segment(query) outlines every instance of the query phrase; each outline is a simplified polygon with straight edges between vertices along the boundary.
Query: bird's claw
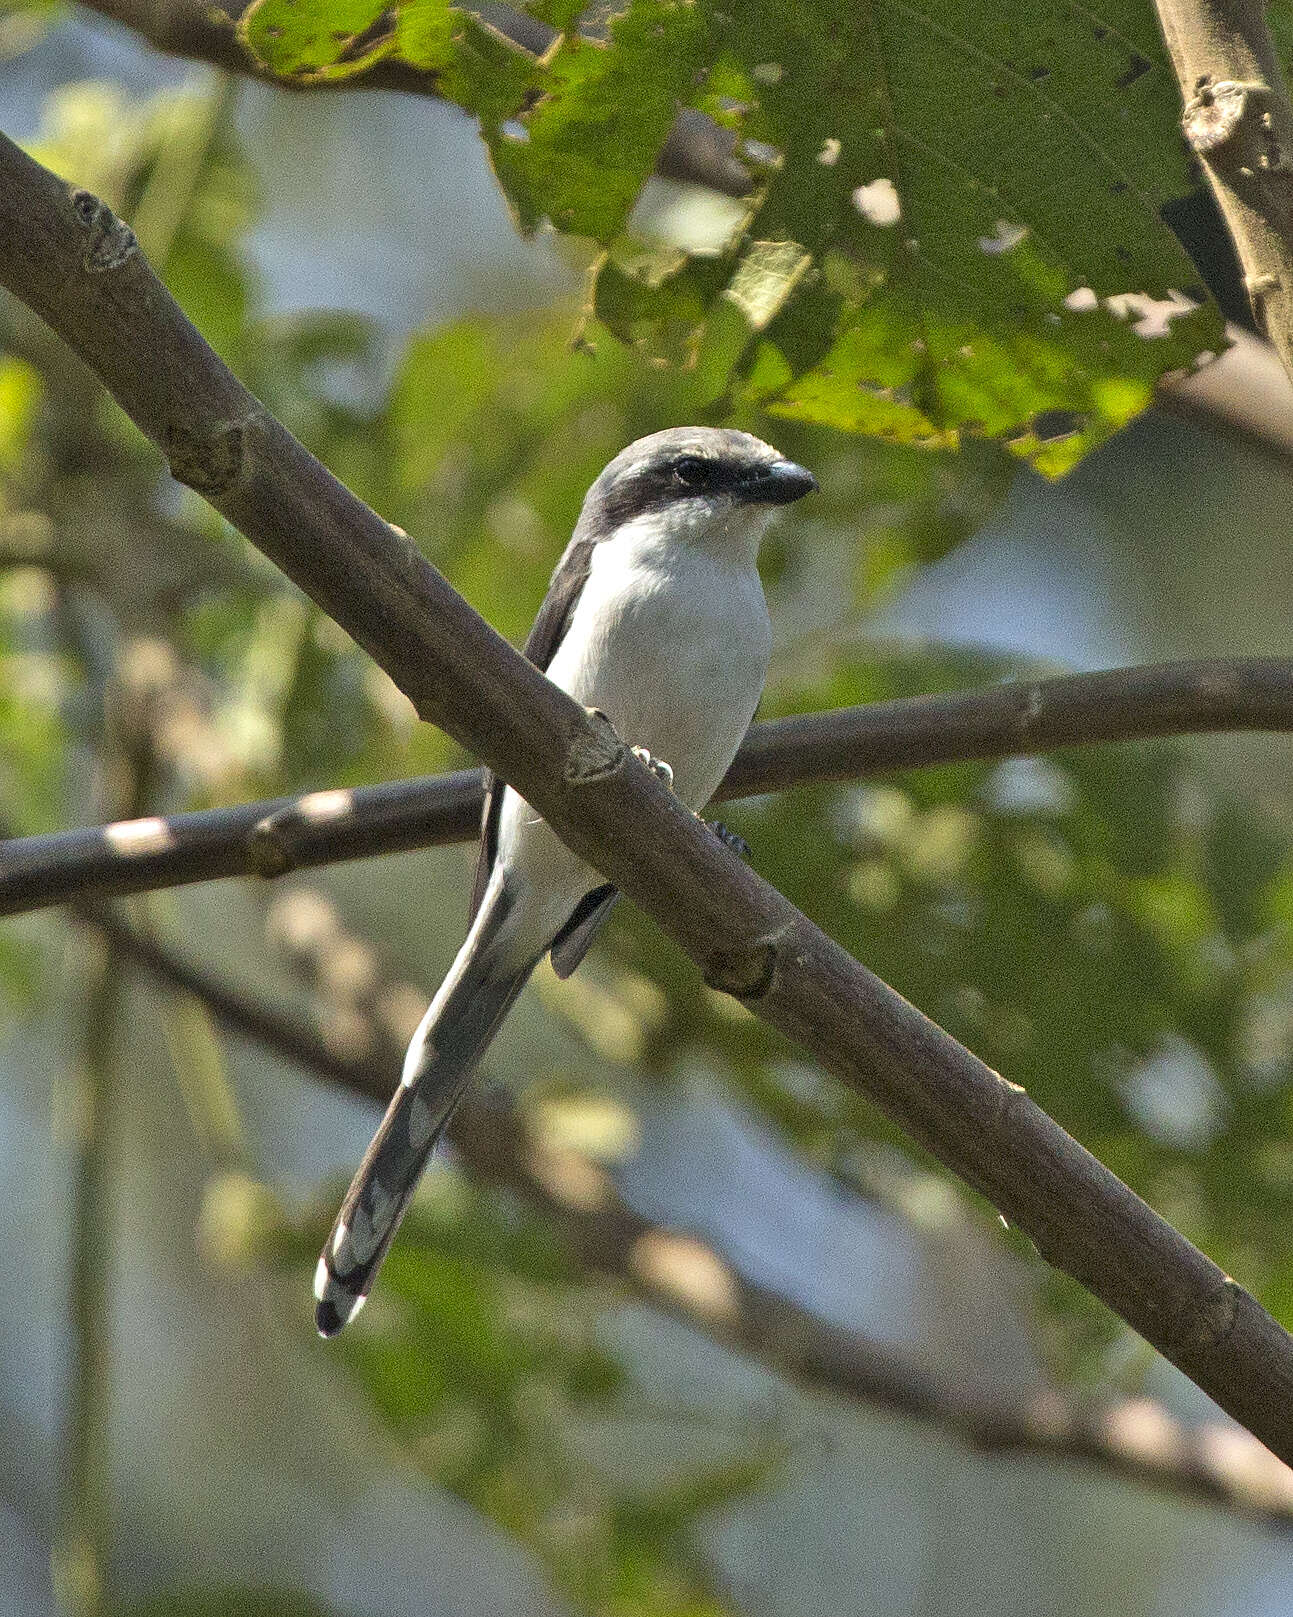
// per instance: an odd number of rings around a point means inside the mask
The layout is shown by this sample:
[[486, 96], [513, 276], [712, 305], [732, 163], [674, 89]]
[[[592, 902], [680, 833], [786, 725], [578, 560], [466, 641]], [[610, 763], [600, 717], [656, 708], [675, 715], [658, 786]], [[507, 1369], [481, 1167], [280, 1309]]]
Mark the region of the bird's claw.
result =
[[723, 822], [715, 820], [706, 823], [708, 828], [725, 847], [742, 859], [748, 861], [751, 856], [751, 850], [747, 841], [737, 833], [729, 829]]
[[668, 787], [672, 790], [674, 774], [672, 767], [662, 759], [657, 759], [644, 747], [636, 746], [631, 749], [634, 756], [641, 762]]

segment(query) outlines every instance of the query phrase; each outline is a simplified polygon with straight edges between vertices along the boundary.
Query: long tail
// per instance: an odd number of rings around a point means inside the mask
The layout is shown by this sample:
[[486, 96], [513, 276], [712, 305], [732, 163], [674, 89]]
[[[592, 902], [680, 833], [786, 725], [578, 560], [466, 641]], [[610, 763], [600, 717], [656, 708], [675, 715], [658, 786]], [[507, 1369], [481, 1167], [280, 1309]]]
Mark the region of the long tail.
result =
[[501, 886], [489, 893], [458, 955], [410, 1045], [401, 1082], [349, 1188], [316, 1268], [314, 1287], [317, 1329], [324, 1338], [336, 1335], [362, 1306], [431, 1154], [490, 1041], [538, 961], [502, 964], [494, 944], [508, 908]]

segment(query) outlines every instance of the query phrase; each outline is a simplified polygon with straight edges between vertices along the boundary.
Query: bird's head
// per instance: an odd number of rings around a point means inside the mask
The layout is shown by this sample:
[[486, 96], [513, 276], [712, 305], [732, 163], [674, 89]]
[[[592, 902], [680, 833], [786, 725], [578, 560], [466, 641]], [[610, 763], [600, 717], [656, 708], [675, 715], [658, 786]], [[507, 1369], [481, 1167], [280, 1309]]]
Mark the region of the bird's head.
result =
[[678, 542], [753, 555], [775, 510], [802, 497], [819, 486], [813, 474], [753, 435], [733, 429], [688, 427], [663, 430], [633, 442], [611, 461], [594, 482], [585, 500], [578, 531], [587, 537], [602, 541], [632, 525], [635, 532], [649, 531], [665, 543]]

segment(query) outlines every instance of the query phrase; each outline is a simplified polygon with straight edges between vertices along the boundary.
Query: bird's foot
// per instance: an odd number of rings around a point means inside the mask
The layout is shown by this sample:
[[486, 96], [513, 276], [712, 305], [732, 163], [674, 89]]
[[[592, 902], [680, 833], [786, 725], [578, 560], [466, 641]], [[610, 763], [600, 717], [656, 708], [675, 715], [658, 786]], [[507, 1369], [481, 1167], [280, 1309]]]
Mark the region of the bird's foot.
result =
[[740, 858], [748, 861], [751, 856], [751, 850], [747, 841], [737, 833], [729, 829], [722, 821], [705, 821], [707, 827], [724, 846]]
[[668, 787], [672, 789], [674, 777], [673, 768], [664, 760], [655, 758], [646, 747], [634, 746], [631, 750], [634, 756], [641, 762]]

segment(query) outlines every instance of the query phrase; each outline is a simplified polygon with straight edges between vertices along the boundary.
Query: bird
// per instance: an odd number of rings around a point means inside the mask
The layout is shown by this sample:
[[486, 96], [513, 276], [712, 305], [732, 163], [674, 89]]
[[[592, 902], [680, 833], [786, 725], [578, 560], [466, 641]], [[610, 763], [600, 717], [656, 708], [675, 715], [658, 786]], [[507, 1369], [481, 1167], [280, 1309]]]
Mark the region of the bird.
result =
[[[696, 812], [706, 805], [730, 766], [761, 699], [771, 653], [771, 625], [757, 564], [760, 542], [777, 510], [818, 488], [814, 474], [750, 433], [730, 428], [680, 427], [641, 437], [615, 456], [593, 482], [523, 649], [526, 656], [576, 701], [605, 715], [623, 739]], [[314, 1283], [318, 1332], [335, 1336], [361, 1308], [426, 1165], [492, 1038], [544, 954], [562, 978], [576, 970], [618, 896], [615, 888], [570, 849], [512, 788], [488, 773], [468, 935], [409, 1044], [398, 1088], [342, 1203], [317, 1265]]]

